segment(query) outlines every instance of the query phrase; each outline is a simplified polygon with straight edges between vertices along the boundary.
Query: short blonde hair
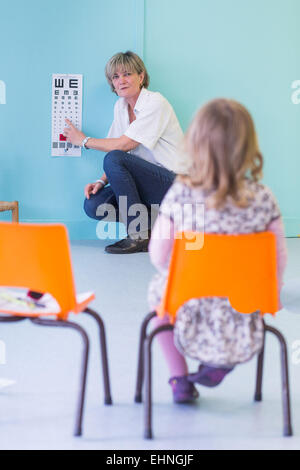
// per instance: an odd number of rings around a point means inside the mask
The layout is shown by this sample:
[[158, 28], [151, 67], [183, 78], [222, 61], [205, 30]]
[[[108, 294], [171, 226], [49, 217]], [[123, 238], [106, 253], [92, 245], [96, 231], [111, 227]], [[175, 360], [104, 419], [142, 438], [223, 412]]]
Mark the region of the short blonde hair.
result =
[[262, 176], [263, 158], [259, 148], [255, 127], [251, 115], [244, 106], [234, 100], [224, 99], [214, 99], [200, 109], [193, 120], [185, 136], [185, 145], [187, 152], [191, 158], [192, 162], [188, 175], [180, 176], [179, 179], [189, 186], [200, 187], [208, 192], [208, 198], [207, 203], [208, 207], [221, 208], [229, 197], [234, 204], [241, 208], [249, 205], [249, 197], [253, 196], [247, 190], [245, 186], [246, 180], [258, 181]]
[[123, 53], [121, 52], [116, 54], [110, 59], [106, 65], [105, 69], [105, 73], [107, 80], [111, 87], [111, 90], [116, 93], [115, 89], [112, 82], [112, 78], [114, 74], [120, 70], [125, 70], [130, 72], [134, 72], [138, 74], [144, 73], [144, 79], [141, 87], [148, 88], [150, 80], [150, 78], [145, 66], [141, 58], [136, 54], [130, 51]]

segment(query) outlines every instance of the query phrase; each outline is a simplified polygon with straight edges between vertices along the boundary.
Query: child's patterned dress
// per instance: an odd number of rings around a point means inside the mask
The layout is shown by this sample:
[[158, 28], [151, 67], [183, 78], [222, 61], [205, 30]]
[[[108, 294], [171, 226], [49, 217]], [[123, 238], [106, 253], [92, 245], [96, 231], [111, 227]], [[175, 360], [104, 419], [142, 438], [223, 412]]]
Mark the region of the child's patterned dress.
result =
[[[177, 313], [174, 335], [175, 344], [183, 354], [198, 360], [203, 364], [218, 367], [230, 367], [248, 360], [261, 349], [263, 338], [263, 324], [259, 311], [251, 314], [241, 314], [233, 309], [226, 298], [214, 297], [210, 298], [192, 299], [182, 306]], [[239, 208], [229, 201], [220, 210], [205, 208], [204, 215], [195, 219], [195, 211], [188, 210], [182, 211], [184, 205], [206, 204], [207, 195], [201, 190], [188, 187], [177, 180], [169, 190], [160, 206], [160, 213], [173, 221], [175, 232], [188, 230], [203, 231], [207, 233], [232, 234], [242, 234], [265, 231], [271, 222], [280, 217], [280, 212], [274, 197], [269, 189], [261, 184], [246, 181], [249, 191], [249, 206], [245, 208]], [[154, 276], [149, 286], [148, 299], [149, 305], [152, 311], [159, 304], [165, 288], [168, 266], [165, 269]]]

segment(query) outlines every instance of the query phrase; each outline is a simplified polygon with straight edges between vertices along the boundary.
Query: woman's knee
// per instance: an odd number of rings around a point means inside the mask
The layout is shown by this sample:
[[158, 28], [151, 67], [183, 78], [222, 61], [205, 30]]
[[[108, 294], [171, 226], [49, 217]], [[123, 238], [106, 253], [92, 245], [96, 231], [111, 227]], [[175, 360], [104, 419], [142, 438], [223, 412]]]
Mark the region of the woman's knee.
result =
[[93, 199], [85, 199], [84, 201], [84, 205], [83, 207], [85, 212], [88, 217], [95, 219], [96, 217], [96, 213], [97, 207], [94, 202]]
[[107, 153], [104, 158], [103, 164], [103, 168], [105, 173], [109, 173], [110, 169], [115, 168], [121, 165], [124, 158], [124, 153], [126, 156], [126, 153], [120, 150], [114, 150]]

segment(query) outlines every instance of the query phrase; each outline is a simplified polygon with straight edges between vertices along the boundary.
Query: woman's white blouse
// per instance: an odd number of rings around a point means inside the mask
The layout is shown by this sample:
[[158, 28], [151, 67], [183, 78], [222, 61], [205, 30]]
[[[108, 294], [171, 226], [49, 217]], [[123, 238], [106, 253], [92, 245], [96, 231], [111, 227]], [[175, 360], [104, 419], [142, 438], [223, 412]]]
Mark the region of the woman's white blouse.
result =
[[140, 143], [140, 145], [130, 152], [150, 162], [164, 167], [176, 173], [186, 173], [188, 166], [188, 158], [184, 153], [182, 148], [183, 140], [183, 133], [177, 118], [173, 109], [169, 102], [158, 92], [152, 92], [144, 88], [142, 88], [134, 109], [136, 120], [129, 124], [128, 104], [123, 97], [116, 102], [114, 110], [114, 119], [108, 134], [107, 138], [118, 138], [124, 135]]

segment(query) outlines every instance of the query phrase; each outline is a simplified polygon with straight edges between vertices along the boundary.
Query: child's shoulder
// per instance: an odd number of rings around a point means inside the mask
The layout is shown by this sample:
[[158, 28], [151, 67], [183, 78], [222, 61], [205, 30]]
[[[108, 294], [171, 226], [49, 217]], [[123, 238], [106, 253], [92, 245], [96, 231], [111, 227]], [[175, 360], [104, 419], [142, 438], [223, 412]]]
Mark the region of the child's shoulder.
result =
[[266, 201], [271, 200], [275, 202], [276, 202], [276, 199], [273, 193], [269, 187], [259, 182], [249, 181], [247, 184], [249, 185], [249, 189], [250, 189], [253, 195], [255, 200]]
[[276, 199], [271, 189], [267, 186], [261, 183], [255, 182], [248, 182], [251, 191], [252, 197], [252, 203], [251, 205], [260, 210], [262, 210], [270, 215], [271, 219], [274, 219], [280, 217], [281, 213]]
[[173, 203], [180, 200], [184, 195], [189, 194], [188, 188], [181, 181], [176, 178], [173, 183], [169, 188], [167, 192], [164, 197], [163, 202], [166, 203]]
[[198, 188], [194, 188], [190, 186], [183, 181], [177, 178], [176, 178], [174, 182], [168, 191], [171, 195], [180, 197], [185, 198], [195, 199], [202, 198], [204, 194], [202, 189]]
[[194, 189], [187, 185], [179, 179], [175, 179], [175, 180], [165, 195], [160, 208], [160, 212], [173, 212], [179, 208], [177, 207], [187, 204], [192, 204], [196, 202], [203, 202], [203, 198], [199, 195], [197, 199], [194, 193]]

